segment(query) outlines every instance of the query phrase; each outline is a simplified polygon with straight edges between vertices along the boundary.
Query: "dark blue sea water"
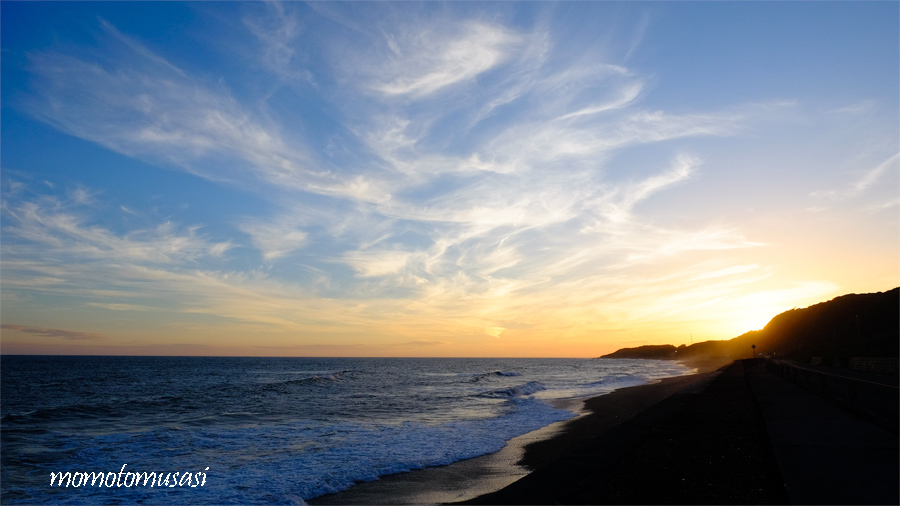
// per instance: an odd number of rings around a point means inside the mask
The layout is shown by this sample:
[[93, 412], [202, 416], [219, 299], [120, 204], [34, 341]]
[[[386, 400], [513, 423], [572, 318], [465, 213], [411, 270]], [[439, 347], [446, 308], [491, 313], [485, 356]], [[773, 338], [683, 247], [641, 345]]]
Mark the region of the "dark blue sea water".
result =
[[[93, 357], [2, 356], [0, 390], [0, 498], [3, 504], [294, 504], [383, 475], [443, 464], [498, 451], [508, 439], [573, 416], [573, 412], [552, 408], [552, 399], [590, 396], [691, 371], [673, 362], [640, 360], [520, 359], [482, 359]], [[116, 476], [107, 486], [89, 483], [76, 473], [119, 473], [124, 463], [126, 472], [144, 472], [172, 478], [161, 486], [128, 484], [128, 475]], [[50, 486], [52, 473], [70, 472], [68, 486]], [[178, 471], [180, 483], [171, 477]]]

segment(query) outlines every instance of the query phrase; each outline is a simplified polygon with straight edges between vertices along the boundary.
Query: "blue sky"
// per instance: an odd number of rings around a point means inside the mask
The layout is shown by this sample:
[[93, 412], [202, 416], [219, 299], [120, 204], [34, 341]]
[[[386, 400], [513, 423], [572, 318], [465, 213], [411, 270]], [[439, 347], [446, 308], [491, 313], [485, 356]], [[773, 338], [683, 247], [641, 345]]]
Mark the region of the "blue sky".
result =
[[2, 344], [4, 353], [64, 353], [320, 355], [592, 356], [624, 346], [728, 338], [762, 326], [773, 314], [847, 293], [887, 290], [900, 284], [898, 261], [900, 39], [897, 2], [574, 2], [568, 3], [126, 2], [2, 3]]

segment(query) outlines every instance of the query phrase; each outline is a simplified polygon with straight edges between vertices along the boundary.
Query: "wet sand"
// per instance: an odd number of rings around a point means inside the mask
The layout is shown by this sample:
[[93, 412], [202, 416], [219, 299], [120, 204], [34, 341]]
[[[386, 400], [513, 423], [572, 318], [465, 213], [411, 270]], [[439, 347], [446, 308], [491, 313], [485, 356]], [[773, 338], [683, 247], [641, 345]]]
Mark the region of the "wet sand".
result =
[[[766, 432], [765, 425], [746, 375], [743, 361], [738, 361], [713, 372], [698, 375], [700, 379], [637, 414], [625, 423], [618, 424], [576, 444], [560, 458], [548, 462], [524, 478], [499, 491], [473, 499], [469, 504], [786, 504], [788, 500]], [[600, 424], [604, 417], [599, 416], [594, 419]], [[594, 400], [602, 405], [602, 397]]]
[[[584, 401], [584, 415], [512, 440], [501, 452], [438, 468], [392, 476], [311, 502], [317, 504], [432, 504], [457, 500], [465, 504], [898, 504], [900, 485], [897, 434], [872, 421], [869, 415], [798, 386], [759, 359], [694, 364], [697, 374], [663, 380], [654, 384], [623, 389]], [[896, 389], [889, 381], [881, 386]]]
[[731, 362], [723, 359], [690, 361], [683, 364], [698, 370], [695, 374], [664, 379], [656, 383], [621, 389], [608, 394], [584, 400], [571, 400], [563, 407], [581, 413], [579, 417], [563, 422], [559, 422], [513, 439], [499, 452], [442, 466], [385, 476], [371, 482], [360, 483], [345, 491], [309, 500], [309, 504], [318, 505], [351, 504], [439, 504], [471, 500], [504, 488], [543, 466], [641, 413], [676, 393], [713, 377], [716, 369]]

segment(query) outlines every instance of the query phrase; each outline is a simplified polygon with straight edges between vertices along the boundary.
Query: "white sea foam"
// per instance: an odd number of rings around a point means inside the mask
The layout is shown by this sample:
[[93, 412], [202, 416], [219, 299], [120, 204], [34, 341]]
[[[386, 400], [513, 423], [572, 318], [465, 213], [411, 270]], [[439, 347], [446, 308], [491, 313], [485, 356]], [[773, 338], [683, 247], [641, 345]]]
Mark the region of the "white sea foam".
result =
[[[100, 503], [209, 504], [294, 504], [388, 474], [445, 464], [497, 451], [509, 439], [575, 415], [549, 405], [553, 399], [594, 395], [690, 371], [672, 362], [615, 360], [513, 359], [260, 359], [147, 357], [2, 357], [4, 461], [4, 503]], [[48, 469], [103, 470], [125, 461], [138, 470], [211, 468], [205, 487], [160, 489], [78, 488], [76, 496], [66, 487], [46, 487]], [[185, 390], [183, 378], [190, 378], [190, 388]]]
[[[527, 399], [519, 402], [504, 416], [474, 420], [466, 420], [436, 425], [426, 425], [418, 423], [404, 423], [398, 426], [366, 428], [354, 424], [328, 428], [343, 435], [340, 442], [334, 442], [329, 448], [310, 454], [300, 462], [293, 474], [301, 496], [307, 499], [347, 488], [357, 481], [371, 481], [382, 475], [447, 464], [500, 450], [508, 439], [575, 415], [570, 412], [556, 409], [536, 399]], [[332, 470], [327, 474], [322, 474], [323, 469]]]
[[490, 397], [509, 398], [530, 395], [540, 391], [546, 390], [545, 386], [539, 382], [535, 381], [532, 381], [525, 384], [504, 388], [494, 390], [480, 394], [486, 397]]

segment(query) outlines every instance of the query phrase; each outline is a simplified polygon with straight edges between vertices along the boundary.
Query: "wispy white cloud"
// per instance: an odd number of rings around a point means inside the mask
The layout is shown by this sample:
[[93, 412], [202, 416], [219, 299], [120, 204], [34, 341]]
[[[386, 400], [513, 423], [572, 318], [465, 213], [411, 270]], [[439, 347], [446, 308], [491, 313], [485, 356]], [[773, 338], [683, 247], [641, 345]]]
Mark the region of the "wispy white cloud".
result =
[[502, 327], [489, 327], [485, 329], [485, 334], [496, 338], [500, 336], [503, 332], [506, 329]]
[[344, 256], [344, 261], [352, 267], [363, 277], [376, 277], [399, 273], [404, 271], [413, 253], [402, 251], [357, 251], [349, 253]]
[[185, 72], [162, 57], [154, 53], [130, 37], [124, 34], [108, 21], [100, 17], [99, 21], [103, 30], [129, 49], [141, 57], [146, 59], [158, 66], [163, 67], [181, 76], [185, 76]]
[[884, 174], [892, 171], [897, 172], [900, 167], [900, 153], [893, 156], [867, 173], [853, 185], [849, 193], [852, 197], [858, 195], [874, 185]]
[[501, 63], [508, 57], [509, 50], [521, 42], [521, 36], [501, 26], [473, 21], [461, 23], [447, 23], [394, 33], [385, 34], [385, 42], [390, 52], [390, 57], [371, 85], [373, 89], [386, 95], [409, 96], [415, 98], [429, 95], [443, 88], [470, 80]]
[[872, 188], [883, 178], [890, 174], [897, 176], [900, 172], [900, 154], [899, 152], [875, 167], [867, 171], [846, 189], [842, 190], [823, 190], [812, 192], [811, 197], [827, 198], [836, 200], [853, 199], [860, 196]]
[[647, 11], [642, 12], [642, 13], [639, 21], [635, 27], [628, 49], [625, 54], [623, 59], [627, 61], [631, 56], [640, 46], [643, 40], [649, 25], [650, 25], [650, 17]]
[[[3, 212], [5, 217], [3, 231], [8, 240], [15, 236], [19, 241], [7, 241], [8, 248], [16, 249], [21, 241], [48, 248], [48, 252], [65, 252], [80, 259], [99, 260], [123, 260], [154, 263], [170, 263], [178, 261], [192, 261], [204, 257], [218, 257], [233, 246], [229, 241], [213, 243], [198, 235], [198, 227], [191, 227], [181, 232], [172, 222], [165, 222], [151, 229], [135, 230], [124, 236], [118, 235], [106, 228], [89, 224], [87, 216], [75, 211], [65, 202], [46, 197], [14, 204], [4, 201]], [[82, 204], [87, 190], [81, 189], [72, 196], [73, 203]]]
[[634, 101], [640, 94], [643, 88], [643, 84], [639, 83], [635, 83], [625, 87], [620, 90], [620, 95], [612, 100], [601, 104], [593, 105], [564, 115], [559, 119], [568, 119], [588, 115], [592, 115], [612, 110], [619, 109], [628, 105]]
[[140, 305], [123, 303], [108, 303], [90, 302], [85, 304], [88, 306], [98, 307], [114, 311], [145, 311], [152, 310], [152, 307]]
[[658, 175], [650, 177], [632, 186], [626, 190], [623, 200], [624, 206], [630, 209], [637, 203], [648, 198], [655, 193], [665, 188], [689, 178], [693, 172], [693, 168], [698, 162], [696, 159], [686, 155], [680, 155], [675, 161], [672, 168], [668, 171]]
[[841, 115], [856, 115], [866, 113], [872, 111], [877, 106], [877, 102], [873, 100], [865, 100], [827, 111], [828, 114]]
[[264, 66], [271, 72], [283, 79], [290, 81], [302, 80], [313, 84], [314, 79], [311, 73], [303, 66], [302, 57], [298, 57], [298, 52], [295, 46], [298, 38], [303, 30], [303, 22], [300, 16], [281, 2], [270, 1], [264, 3], [265, 15], [245, 15], [242, 22], [256, 38], [260, 44], [261, 60]]
[[300, 229], [296, 224], [289, 222], [279, 222], [275, 221], [261, 222], [247, 222], [240, 226], [241, 230], [250, 235], [254, 246], [261, 251], [264, 259], [271, 260], [284, 256], [302, 247], [307, 241], [307, 234]]
[[874, 211], [879, 211], [896, 207], [900, 206], [900, 198], [895, 198], [893, 199], [878, 203], [868, 207], [869, 210]]
[[69, 192], [70, 194], [70, 198], [76, 203], [82, 205], [91, 205], [94, 201], [94, 195], [88, 189], [80, 185]]
[[[125, 311], [164, 307], [175, 313], [209, 316], [247, 326], [270, 326], [281, 332], [341, 333], [378, 326], [383, 333], [417, 339], [416, 329], [428, 329], [433, 344], [448, 327], [505, 338], [518, 332], [546, 330], [551, 320], [583, 324], [598, 316], [614, 328], [664, 312], [627, 309], [654, 296], [654, 287], [664, 281], [689, 295], [664, 298], [678, 311], [735, 295], [728, 287], [760, 280], [764, 269], [741, 258], [663, 279], [653, 269], [677, 260], [704, 267], [703, 258], [761, 246], [732, 223], [711, 217], [674, 227], [643, 203], [670, 189], [702, 180], [699, 160], [674, 141], [691, 138], [735, 136], [752, 128], [756, 120], [792, 104], [744, 104], [714, 111], [646, 109], [650, 78], [596, 51], [572, 60], [551, 60], [555, 39], [541, 26], [529, 30], [500, 22], [503, 17], [453, 16], [410, 23], [410, 15], [379, 18], [371, 23], [328, 25], [335, 33], [310, 44], [315, 25], [288, 5], [266, 3], [264, 15], [242, 17], [267, 81], [331, 82], [303, 88], [316, 112], [273, 114], [274, 95], [256, 96], [245, 87], [178, 67], [105, 21], [101, 23], [109, 38], [99, 45], [127, 53], [50, 50], [30, 55], [34, 83], [27, 111], [54, 127], [117, 152], [265, 196], [272, 211], [247, 210], [213, 240], [199, 227], [166, 222], [145, 228], [117, 229], [88, 209], [105, 196], [80, 187], [64, 201], [51, 197], [9, 199], [4, 205], [4, 286], [89, 298], [78, 307]], [[878, 167], [856, 184], [853, 191], [864, 192], [889, 168]], [[624, 163], [621, 154], [648, 148], [640, 163]], [[331, 155], [325, 144], [353, 153], [346, 159]], [[236, 260], [246, 244], [260, 253]], [[630, 47], [635, 48], [647, 27], [645, 18]], [[118, 206], [134, 220], [133, 204]], [[307, 63], [322, 55], [328, 56], [317, 68]], [[315, 273], [313, 282], [296, 272]]]
[[36, 77], [35, 94], [28, 100], [27, 107], [33, 115], [70, 134], [95, 142], [120, 153], [157, 163], [171, 164], [211, 180], [251, 183], [256, 177], [275, 184], [299, 188], [328, 177], [311, 169], [304, 150], [296, 140], [288, 145], [276, 128], [242, 107], [224, 87], [214, 87], [163, 64], [146, 49], [129, 39], [128, 47], [136, 50], [132, 58], [114, 61], [109, 69], [85, 58], [51, 52], [30, 54], [31, 70]]

